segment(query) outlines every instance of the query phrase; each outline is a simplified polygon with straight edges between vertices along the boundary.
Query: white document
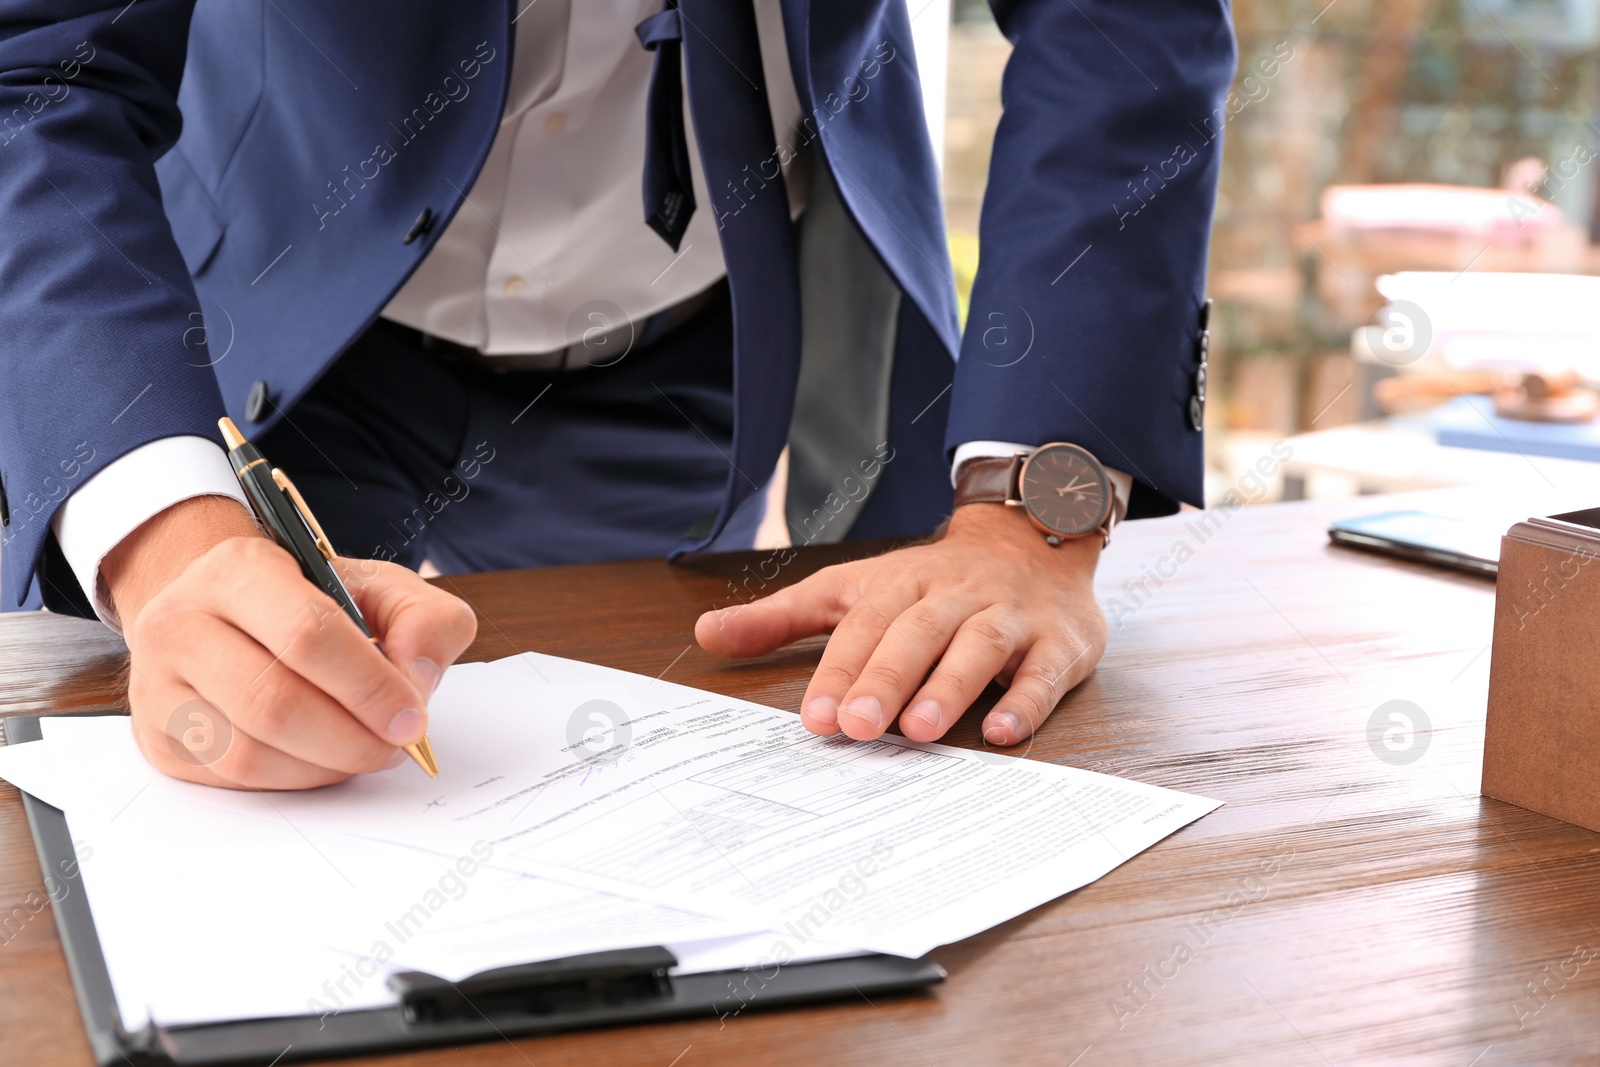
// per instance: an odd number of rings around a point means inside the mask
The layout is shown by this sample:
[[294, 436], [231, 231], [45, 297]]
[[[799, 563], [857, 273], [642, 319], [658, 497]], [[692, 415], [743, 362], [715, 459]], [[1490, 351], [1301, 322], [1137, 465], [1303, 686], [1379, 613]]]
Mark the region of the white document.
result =
[[[268, 794], [211, 789], [147, 774], [148, 788], [312, 831], [341, 832], [459, 857], [486, 843], [494, 866], [774, 933], [756, 964], [769, 965], [812, 951], [817, 941], [914, 957], [991, 927], [1096, 879], [1219, 804], [1193, 795], [1065, 767], [889, 737], [868, 743], [809, 735], [795, 716], [735, 699], [592, 665], [530, 653], [491, 663], [453, 666], [431, 703], [431, 738], [442, 772], [434, 781], [409, 766], [309, 792]], [[47, 723], [46, 740], [69, 733], [78, 753], [140, 763], [124, 722], [88, 719]]]
[[[493, 849], [481, 844], [456, 857], [296, 827], [285, 821], [255, 818], [146, 789], [111, 820], [67, 814], [81, 873], [125, 1026], [137, 1030], [148, 1017], [170, 1026], [226, 1019], [339, 1012], [394, 1004], [385, 979], [396, 971], [419, 970], [455, 981], [490, 968], [644, 944], [722, 943], [752, 933], [736, 924], [488, 866]], [[42, 740], [19, 748], [46, 749]]]

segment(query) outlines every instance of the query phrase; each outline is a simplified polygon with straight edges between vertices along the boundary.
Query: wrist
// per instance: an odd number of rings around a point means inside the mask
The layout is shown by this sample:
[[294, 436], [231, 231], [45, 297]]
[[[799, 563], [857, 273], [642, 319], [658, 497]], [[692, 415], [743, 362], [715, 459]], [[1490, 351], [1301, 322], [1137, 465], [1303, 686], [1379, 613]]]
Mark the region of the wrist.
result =
[[1035, 526], [1022, 507], [1000, 504], [974, 502], [957, 507], [940, 533], [940, 538], [991, 546], [996, 549], [1014, 551], [1045, 562], [1049, 566], [1092, 577], [1103, 547], [1103, 539], [1097, 533], [1082, 537], [1064, 539], [1057, 545], [1048, 544], [1044, 533]]
[[230, 497], [208, 495], [185, 499], [152, 516], [114, 546], [102, 559], [99, 572], [108, 592], [112, 608], [126, 630], [148, 601], [178, 577], [190, 564], [222, 541], [241, 536], [263, 536], [253, 517], [245, 507]]

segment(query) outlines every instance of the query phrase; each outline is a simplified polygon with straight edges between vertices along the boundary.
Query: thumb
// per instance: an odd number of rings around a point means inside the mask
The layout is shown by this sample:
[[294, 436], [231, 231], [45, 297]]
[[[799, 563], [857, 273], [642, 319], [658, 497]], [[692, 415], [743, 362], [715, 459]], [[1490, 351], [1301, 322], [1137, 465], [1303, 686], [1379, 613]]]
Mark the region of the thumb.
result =
[[851, 563], [826, 568], [796, 584], [754, 601], [704, 613], [696, 622], [695, 639], [707, 652], [730, 657], [747, 657], [763, 655], [795, 640], [832, 630], [844, 616], [854, 598], [854, 587], [850, 580]]
[[441, 680], [443, 671], [470, 645], [477, 632], [477, 615], [465, 601], [448, 592], [434, 587], [408, 568], [382, 561], [338, 558], [334, 562], [390, 661], [415, 685], [426, 701]]

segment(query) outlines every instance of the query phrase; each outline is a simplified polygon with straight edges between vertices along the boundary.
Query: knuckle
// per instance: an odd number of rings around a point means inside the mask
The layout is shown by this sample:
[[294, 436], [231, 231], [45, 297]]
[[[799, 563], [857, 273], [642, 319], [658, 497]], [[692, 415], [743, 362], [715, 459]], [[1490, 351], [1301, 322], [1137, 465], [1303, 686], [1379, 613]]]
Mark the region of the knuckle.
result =
[[930, 687], [946, 690], [952, 693], [976, 695], [993, 679], [979, 677], [979, 672], [975, 672], [963, 667], [940, 666], [935, 672], [930, 681]]
[[991, 576], [979, 574], [969, 569], [961, 572], [954, 578], [954, 588], [964, 594], [979, 598], [992, 597], [994, 593], [994, 586]]
[[[385, 710], [392, 714], [405, 706], [406, 694], [401, 688], [396, 670], [385, 661], [375, 659], [368, 665], [364, 665], [351, 675], [345, 691], [346, 705], [364, 723]], [[379, 728], [388, 724], [386, 720]]]
[[942, 641], [946, 634], [947, 627], [942, 619], [928, 608], [919, 606], [906, 610], [896, 622], [896, 627], [903, 627], [907, 636], [920, 645], [925, 646]]
[[162, 732], [149, 729], [141, 729], [136, 725], [134, 731], [136, 743], [145, 760], [163, 774], [185, 780], [198, 780], [195, 768], [187, 765], [172, 756], [170, 743]]
[[364, 774], [380, 769], [394, 749], [369, 735], [368, 739], [354, 744], [330, 745], [317, 753], [316, 763], [329, 771], [344, 775]]
[[223, 543], [232, 551], [247, 554], [247, 558], [258, 559], [278, 558], [286, 555], [276, 542], [265, 536], [247, 536], [232, 538]]
[[1041, 671], [1049, 682], [1060, 688], [1064, 688], [1069, 677], [1076, 671], [1083, 677], [1094, 666], [1104, 642], [1086, 639], [1079, 634], [1070, 634], [1052, 648], [1041, 664]]
[[939, 568], [919, 554], [903, 562], [905, 576], [919, 593], [923, 593], [936, 584], [944, 577]]
[[275, 543], [264, 537], [248, 537], [240, 536], [226, 539], [217, 543], [201, 557], [201, 563], [212, 574], [234, 574], [240, 566], [255, 567], [271, 565], [276, 547]]
[[294, 612], [284, 627], [282, 635], [285, 649], [292, 647], [302, 647], [315, 639], [326, 626], [330, 617], [339, 617], [343, 612], [331, 598], [320, 593], [307, 599], [306, 610]]
[[818, 582], [824, 604], [834, 612], [841, 615], [854, 610], [862, 598], [861, 593], [863, 582], [860, 571], [851, 564], [841, 566], [828, 582]]
[[261, 783], [268, 769], [267, 747], [252, 738], [236, 733], [230, 747], [210, 768], [226, 781], [239, 785], [249, 785]]
[[164, 593], [150, 600], [143, 608], [125, 631], [131, 647], [141, 649], [148, 647], [166, 648], [175, 647], [181, 640], [189, 620], [189, 609], [179, 598]]
[[237, 569], [239, 558], [233, 554], [240, 551], [234, 542], [240, 539], [229, 538], [214, 544], [192, 561], [184, 571], [184, 576], [196, 576], [207, 582], [213, 582]]
[[879, 629], [893, 622], [893, 617], [880, 610], [870, 597], [863, 595], [856, 595], [840, 621], [840, 627], [860, 627]]
[[860, 681], [867, 688], [880, 691], [900, 692], [909, 688], [911, 683], [910, 673], [899, 664], [891, 663], [870, 664], [863, 672]]
[[[846, 612], [838, 619], [833, 631], [835, 637], [830, 639], [830, 647], [837, 641], [851, 640], [858, 641], [865, 639], [866, 635], [875, 635], [881, 632], [888, 623], [892, 621], [880, 613], [867, 602], [863, 601]], [[856, 635], [849, 638], [845, 635]]]
[[985, 615], [979, 615], [968, 620], [965, 627], [970, 637], [981, 645], [984, 650], [1002, 654], [1009, 654], [1012, 649], [1012, 643], [1010, 631], [1001, 625], [992, 617]]
[[1047, 647], [1036, 648], [1032, 653], [1034, 661], [1022, 677], [1047, 689], [1061, 683], [1081, 654], [1081, 644], [1064, 639]]
[[1011, 701], [1034, 723], [1042, 722], [1054, 709], [1055, 701], [1052, 689], [1043, 679], [1032, 675], [1015, 679], [1010, 694]]
[[237, 700], [237, 718], [248, 724], [250, 734], [265, 739], [284, 736], [291, 727], [294, 687], [289, 677], [289, 669], [280, 663], [273, 665], [246, 687]]
[[850, 686], [855, 680], [854, 673], [837, 664], [822, 664], [814, 674], [814, 683], [822, 691], [842, 691]]

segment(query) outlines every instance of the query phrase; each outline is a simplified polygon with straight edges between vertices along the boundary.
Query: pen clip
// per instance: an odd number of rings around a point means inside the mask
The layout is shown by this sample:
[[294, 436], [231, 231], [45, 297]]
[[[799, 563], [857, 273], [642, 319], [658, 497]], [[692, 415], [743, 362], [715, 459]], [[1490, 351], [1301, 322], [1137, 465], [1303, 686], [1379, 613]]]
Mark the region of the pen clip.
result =
[[312, 536], [318, 548], [327, 560], [332, 561], [335, 555], [334, 550], [324, 531], [294, 484], [285, 472], [276, 467], [272, 469], [272, 477], [277, 486], [289, 496], [294, 507]]

